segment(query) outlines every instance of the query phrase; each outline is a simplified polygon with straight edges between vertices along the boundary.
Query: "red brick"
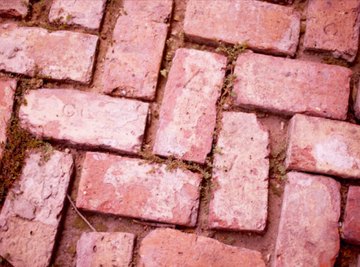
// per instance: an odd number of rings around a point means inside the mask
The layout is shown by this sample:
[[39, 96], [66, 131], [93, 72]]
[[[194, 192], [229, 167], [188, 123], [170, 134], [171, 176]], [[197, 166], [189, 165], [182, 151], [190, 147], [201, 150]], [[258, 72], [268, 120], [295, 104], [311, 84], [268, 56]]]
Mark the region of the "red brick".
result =
[[360, 267], [360, 254], [359, 254], [357, 263], [357, 267]]
[[191, 49], [178, 49], [173, 60], [172, 66], [170, 70], [160, 111], [160, 120], [154, 146], [154, 152], [159, 155], [166, 156], [174, 155], [180, 159], [204, 163], [207, 155], [211, 150], [213, 131], [215, 127], [216, 119], [216, 102], [220, 94], [223, 78], [225, 74], [226, 58], [220, 55], [204, 51], [200, 51]]
[[194, 226], [196, 222], [199, 199], [199, 186], [201, 179], [200, 175], [186, 170], [177, 169], [172, 171], [167, 169], [166, 165], [162, 164], [151, 164], [143, 160], [98, 153], [87, 152], [85, 157], [77, 199], [76, 203], [77, 207], [93, 211], [168, 223], [190, 226]]
[[6, 136], [7, 128], [12, 112], [14, 97], [15, 89], [16, 91], [17, 82], [15, 79], [1, 78], [0, 79], [0, 143], [3, 145], [0, 145], [0, 159], [2, 156], [3, 150], [3, 146], [6, 142]]
[[360, 245], [360, 186], [350, 186], [348, 192], [346, 206], [342, 232], [343, 236], [342, 236], [347, 242], [355, 244]]
[[294, 172], [287, 173], [287, 181], [284, 194], [279, 227], [275, 253], [275, 259], [274, 266], [333, 266], [339, 250], [340, 243], [338, 229], [338, 222], [340, 215], [340, 184], [331, 178], [327, 177]]
[[222, 120], [222, 126], [217, 145], [219, 152], [215, 154], [214, 158], [213, 179], [213, 197], [210, 202], [209, 223], [211, 228], [217, 228], [231, 230], [243, 230], [260, 232], [264, 230], [266, 225], [268, 204], [268, 181], [269, 165], [268, 154], [269, 136], [267, 131], [262, 128], [259, 124], [254, 114], [231, 112], [224, 112]]
[[98, 0], [94, 1], [84, 0], [73, 0], [70, 4], [68, 0], [54, 0], [51, 6], [49, 14], [49, 22], [56, 22], [68, 25], [79, 25], [91, 29], [95, 30], [99, 28], [103, 15], [106, 3], [106, 0]]
[[150, 21], [144, 22], [141, 18], [128, 16], [119, 16], [113, 33], [112, 44], [108, 49], [104, 64], [104, 69], [102, 76], [103, 91], [108, 94], [112, 93], [117, 95], [152, 100], [154, 99], [160, 66], [168, 29], [167, 25]]
[[110, 266], [131, 266], [132, 258], [135, 236], [130, 233], [113, 232], [109, 233], [99, 232], [92, 232], [88, 233], [83, 233], [80, 238], [77, 244], [77, 260], [76, 267], [87, 267]]
[[360, 82], [357, 87], [357, 90], [355, 99], [353, 109], [354, 107], [354, 111], [356, 118], [360, 120]]
[[360, 137], [360, 126], [350, 123], [325, 119], [306, 116], [298, 114], [293, 117], [290, 121], [288, 133], [288, 146], [286, 156], [286, 163], [287, 169], [318, 173], [339, 176], [345, 178], [360, 178], [360, 147], [359, 143]]
[[196, 235], [183, 233], [179, 231], [170, 229], [156, 229], [149, 233], [141, 242], [139, 252], [139, 261], [138, 266], [145, 267], [155, 266], [159, 267], [176, 266], [188, 267], [199, 266], [221, 267], [226, 266], [257, 267], [265, 267], [265, 263], [262, 259], [260, 252], [244, 248], [226, 245], [214, 239]]
[[66, 31], [62, 31], [48, 32], [46, 29], [34, 27], [19, 27], [14, 24], [0, 24], [0, 70], [22, 74], [30, 76], [36, 76], [49, 79], [64, 80], [71, 80], [86, 83], [90, 82], [92, 75], [92, 71], [98, 39], [98, 37], [93, 35], [82, 33]]
[[1, 0], [0, 3], [0, 16], [20, 17], [25, 17], [28, 13], [29, 0]]
[[147, 21], [161, 22], [164, 23], [168, 22], [170, 18], [173, 4], [173, 0], [160, 0], [144, 1], [124, 0], [123, 3], [124, 10], [126, 14], [132, 17], [137, 16], [140, 20]]
[[83, 92], [73, 89], [40, 89], [38, 90], [31, 90], [25, 97], [26, 103], [21, 106], [19, 113], [19, 117], [21, 122], [21, 126], [41, 138], [42, 137], [64, 141], [69, 143], [94, 147], [100, 147], [123, 152], [134, 153], [139, 151], [142, 143], [145, 127], [148, 108], [148, 104], [138, 101], [122, 99], [115, 99], [111, 97], [93, 93]]
[[276, 113], [290, 115], [296, 113], [303, 113], [316, 116], [328, 117], [338, 119], [346, 119], [350, 89], [350, 77], [352, 73], [350, 69], [338, 66], [268, 56], [252, 53], [244, 53], [239, 56], [236, 63], [235, 74], [237, 78], [234, 85], [235, 101], [235, 105], [246, 107], [257, 108]]
[[310, 50], [330, 52], [334, 56], [338, 58], [339, 57], [351, 62], [355, 59], [358, 49], [359, 35], [360, 19], [359, 15], [360, 11], [360, 2], [357, 0], [310, 0], [308, 4], [307, 13], [306, 30], [304, 40], [304, 45], [305, 49]]
[[233, 44], [246, 42], [250, 48], [258, 51], [288, 55], [294, 55], [296, 51], [299, 38], [300, 28], [300, 15], [291, 8], [283, 6], [251, 0], [239, 0], [213, 1], [210, 6], [209, 1], [201, 0], [189, 0], [187, 5], [184, 26], [184, 33], [192, 40], [201, 42], [212, 43], [219, 41]]
[[45, 160], [44, 155], [38, 152], [30, 154], [26, 161], [20, 178], [17, 183], [9, 192], [0, 215], [0, 255], [8, 261], [14, 266], [32, 266], [37, 267], [49, 265], [52, 252], [54, 247], [55, 239], [62, 212], [63, 206], [73, 167], [73, 159], [71, 155], [60, 151], [51, 151], [49, 159]]

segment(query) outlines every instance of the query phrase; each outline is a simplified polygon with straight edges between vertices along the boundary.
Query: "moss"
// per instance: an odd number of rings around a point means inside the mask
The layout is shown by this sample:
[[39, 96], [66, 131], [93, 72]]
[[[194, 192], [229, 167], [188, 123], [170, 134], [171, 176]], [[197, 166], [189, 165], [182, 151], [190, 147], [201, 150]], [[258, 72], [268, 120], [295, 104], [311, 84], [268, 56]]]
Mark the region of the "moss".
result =
[[88, 225], [84, 222], [84, 220], [77, 215], [74, 220], [73, 223], [73, 227], [80, 230], [86, 230], [88, 229]]
[[97, 222], [99, 223], [95, 223], [94, 228], [95, 226], [95, 230], [96, 228], [98, 232], [107, 232], [108, 230], [108, 229], [107, 225], [101, 222]]

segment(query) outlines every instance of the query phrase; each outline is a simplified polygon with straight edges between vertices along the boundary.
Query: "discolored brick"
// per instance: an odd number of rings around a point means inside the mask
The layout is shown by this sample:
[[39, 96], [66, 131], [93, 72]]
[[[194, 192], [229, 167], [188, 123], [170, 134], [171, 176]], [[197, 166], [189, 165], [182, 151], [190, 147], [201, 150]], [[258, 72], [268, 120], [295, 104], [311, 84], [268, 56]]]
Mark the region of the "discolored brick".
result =
[[234, 85], [235, 105], [250, 108], [256, 108], [280, 114], [290, 115], [296, 113], [303, 113], [311, 115], [331, 118], [345, 120], [347, 115], [348, 103], [350, 91], [350, 80], [352, 71], [344, 67], [304, 61], [281, 58], [251, 53], [243, 53], [237, 59], [235, 71], [236, 79]]
[[19, 17], [23, 17], [27, 16], [29, 7], [29, 0], [1, 0], [0, 3], [0, 16]]
[[190, 226], [194, 226], [197, 219], [197, 213], [199, 202], [199, 187], [201, 179], [200, 175], [183, 169], [168, 170], [166, 164], [152, 164], [140, 159], [128, 158], [106, 154], [87, 152], [85, 158], [76, 203], [77, 207], [88, 210], [110, 214], [181, 225]]
[[346, 122], [337, 121], [313, 117], [297, 114], [290, 121], [288, 133], [288, 146], [286, 154], [286, 165], [288, 170], [296, 170], [323, 174], [339, 176], [345, 178], [360, 178], [360, 147], [359, 143], [360, 137], [360, 126]]
[[360, 245], [360, 186], [350, 186], [348, 192], [345, 213], [342, 231], [342, 238], [348, 242], [353, 244]]
[[267, 131], [262, 128], [254, 114], [250, 114], [237, 112], [223, 112], [222, 125], [218, 141], [214, 158], [213, 176], [212, 180], [213, 184], [213, 197], [210, 202], [209, 220], [209, 224], [211, 228], [231, 230], [241, 230], [261, 232], [265, 229], [267, 217], [268, 201], [268, 194], [269, 152], [268, 148], [269, 144], [269, 135]]

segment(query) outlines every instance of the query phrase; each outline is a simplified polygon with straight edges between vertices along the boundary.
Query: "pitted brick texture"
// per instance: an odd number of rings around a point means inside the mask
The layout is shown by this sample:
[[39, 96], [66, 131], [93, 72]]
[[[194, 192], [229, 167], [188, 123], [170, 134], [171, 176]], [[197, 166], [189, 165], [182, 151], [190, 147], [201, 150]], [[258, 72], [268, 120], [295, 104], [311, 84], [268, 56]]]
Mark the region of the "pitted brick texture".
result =
[[344, 219], [342, 231], [343, 237], [347, 242], [355, 244], [360, 245], [360, 186], [350, 186], [348, 192]]
[[29, 4], [29, 0], [1, 0], [0, 3], [0, 16], [19, 17], [24, 17], [28, 14]]
[[135, 17], [144, 22], [146, 21], [150, 21], [162, 23], [166, 23], [169, 22], [172, 10], [173, 0], [157, 0], [145, 1], [123, 0], [123, 8], [125, 12], [128, 16]]

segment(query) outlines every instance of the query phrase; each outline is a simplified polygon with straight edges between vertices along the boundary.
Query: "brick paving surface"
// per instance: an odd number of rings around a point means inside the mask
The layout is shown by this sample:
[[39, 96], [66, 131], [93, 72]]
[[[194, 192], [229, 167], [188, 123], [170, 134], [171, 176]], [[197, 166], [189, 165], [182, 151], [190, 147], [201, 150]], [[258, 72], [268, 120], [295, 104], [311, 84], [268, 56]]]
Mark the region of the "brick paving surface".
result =
[[360, 64], [358, 55], [360, 4], [357, 0], [46, 0], [0, 0], [0, 265], [5, 267], [120, 266], [235, 266], [310, 266], [360, 267], [360, 189]]

